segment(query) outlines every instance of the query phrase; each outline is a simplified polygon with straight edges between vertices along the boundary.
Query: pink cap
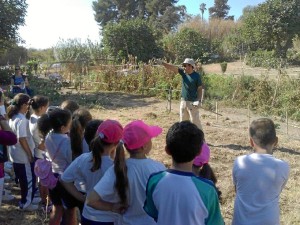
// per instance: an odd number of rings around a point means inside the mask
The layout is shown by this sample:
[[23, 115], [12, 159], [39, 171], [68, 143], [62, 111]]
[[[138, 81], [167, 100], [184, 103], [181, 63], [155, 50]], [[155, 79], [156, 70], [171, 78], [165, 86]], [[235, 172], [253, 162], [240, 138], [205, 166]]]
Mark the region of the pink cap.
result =
[[210, 150], [208, 146], [205, 142], [203, 142], [202, 149], [201, 148], [201, 153], [197, 156], [195, 158], [193, 162], [193, 163], [195, 166], [199, 166], [199, 167], [203, 166], [203, 165], [208, 163], [210, 158]]
[[139, 148], [143, 146], [148, 142], [154, 137], [156, 137], [160, 134], [162, 133], [162, 128], [158, 126], [150, 126], [146, 124], [141, 120], [135, 120], [137, 121], [133, 121], [126, 125], [124, 129], [123, 140], [125, 147], [129, 150], [134, 150]]
[[97, 130], [97, 133], [102, 140], [108, 143], [116, 143], [120, 141], [123, 135], [123, 128], [121, 124], [117, 121], [115, 120], [104, 120], [99, 126]]

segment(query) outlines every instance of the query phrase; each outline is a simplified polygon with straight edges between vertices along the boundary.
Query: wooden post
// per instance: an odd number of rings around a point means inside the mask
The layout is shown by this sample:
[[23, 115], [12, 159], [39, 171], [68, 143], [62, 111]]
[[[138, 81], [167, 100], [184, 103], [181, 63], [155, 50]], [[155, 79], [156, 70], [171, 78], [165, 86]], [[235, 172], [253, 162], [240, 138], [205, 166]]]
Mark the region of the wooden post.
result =
[[216, 102], [216, 120], [218, 123], [218, 102]]
[[248, 123], [248, 130], [250, 127], [250, 106], [249, 104], [247, 109]]
[[167, 103], [167, 109], [169, 112], [170, 113], [171, 112], [171, 108], [172, 94], [172, 89], [170, 86], [168, 90]]
[[289, 132], [288, 127], [289, 129], [288, 120], [288, 110], [286, 110], [286, 132], [287, 136]]

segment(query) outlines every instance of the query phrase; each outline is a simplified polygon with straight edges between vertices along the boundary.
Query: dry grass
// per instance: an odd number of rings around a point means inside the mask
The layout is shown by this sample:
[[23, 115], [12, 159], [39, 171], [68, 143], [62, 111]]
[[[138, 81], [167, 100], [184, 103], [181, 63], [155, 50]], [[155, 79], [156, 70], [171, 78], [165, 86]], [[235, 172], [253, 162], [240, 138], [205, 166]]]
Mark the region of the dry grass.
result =
[[[206, 139], [210, 146], [211, 150], [211, 158], [210, 162], [218, 177], [218, 186], [222, 192], [222, 196], [223, 200], [221, 206], [223, 216], [226, 223], [230, 225], [233, 213], [234, 189], [232, 183], [232, 178], [231, 174], [233, 162], [236, 157], [240, 155], [250, 153], [251, 149], [248, 140], [248, 121], [245, 110], [231, 109], [224, 109], [219, 112], [224, 116], [219, 117], [218, 123], [215, 119], [215, 115], [207, 111], [201, 110], [203, 127], [206, 135]], [[94, 118], [107, 119], [117, 119], [124, 125], [134, 119], [143, 119], [148, 123], [154, 125], [160, 125], [163, 129], [163, 134], [153, 140], [153, 149], [149, 156], [160, 161], [169, 167], [171, 164], [171, 158], [164, 152], [165, 136], [168, 128], [179, 119], [178, 111], [179, 103], [174, 101], [172, 105], [173, 109], [171, 113], [166, 113], [166, 102], [151, 98], [143, 98], [136, 96], [124, 95], [116, 97], [114, 94], [110, 99], [110, 104], [98, 110], [91, 110]], [[290, 177], [286, 187], [283, 191], [280, 198], [281, 214], [281, 223], [285, 225], [295, 225], [300, 224], [300, 190], [299, 186], [300, 182], [300, 145], [299, 141], [281, 134], [279, 134], [279, 145], [277, 151], [273, 154], [278, 158], [288, 161], [291, 167]], [[0, 211], [0, 224], [43, 224], [43, 220], [44, 216], [41, 212], [37, 213], [26, 213], [18, 211], [15, 206], [16, 202], [12, 204], [4, 204]], [[279, 121], [274, 122], [279, 123]]]

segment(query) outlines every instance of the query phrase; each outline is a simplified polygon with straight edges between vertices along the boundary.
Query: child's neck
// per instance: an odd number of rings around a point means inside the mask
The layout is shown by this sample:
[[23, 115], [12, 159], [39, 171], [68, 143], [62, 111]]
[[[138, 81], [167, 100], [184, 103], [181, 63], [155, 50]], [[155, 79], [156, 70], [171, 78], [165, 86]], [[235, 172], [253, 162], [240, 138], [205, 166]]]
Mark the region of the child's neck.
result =
[[137, 159], [146, 159], [147, 158], [146, 154], [142, 151], [137, 151], [139, 152], [133, 152], [135, 153], [130, 152], [130, 158]]
[[268, 154], [272, 155], [273, 153], [273, 147], [264, 147], [264, 148], [256, 146], [255, 148], [254, 146], [254, 152], [260, 154]]
[[192, 172], [192, 163], [194, 162], [190, 161], [192, 162], [181, 163], [177, 163], [173, 161], [172, 166], [171, 168], [175, 170], [177, 170], [187, 172]]

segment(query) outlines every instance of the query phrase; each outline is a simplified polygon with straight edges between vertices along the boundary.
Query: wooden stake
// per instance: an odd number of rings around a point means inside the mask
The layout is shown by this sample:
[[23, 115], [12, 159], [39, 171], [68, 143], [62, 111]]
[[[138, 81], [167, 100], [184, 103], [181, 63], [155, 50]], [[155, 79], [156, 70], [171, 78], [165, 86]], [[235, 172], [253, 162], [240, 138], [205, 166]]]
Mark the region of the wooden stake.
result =
[[216, 102], [216, 120], [218, 123], [218, 102]]
[[288, 127], [289, 127], [288, 120], [288, 110], [286, 110], [286, 134], [288, 135], [289, 132]]

